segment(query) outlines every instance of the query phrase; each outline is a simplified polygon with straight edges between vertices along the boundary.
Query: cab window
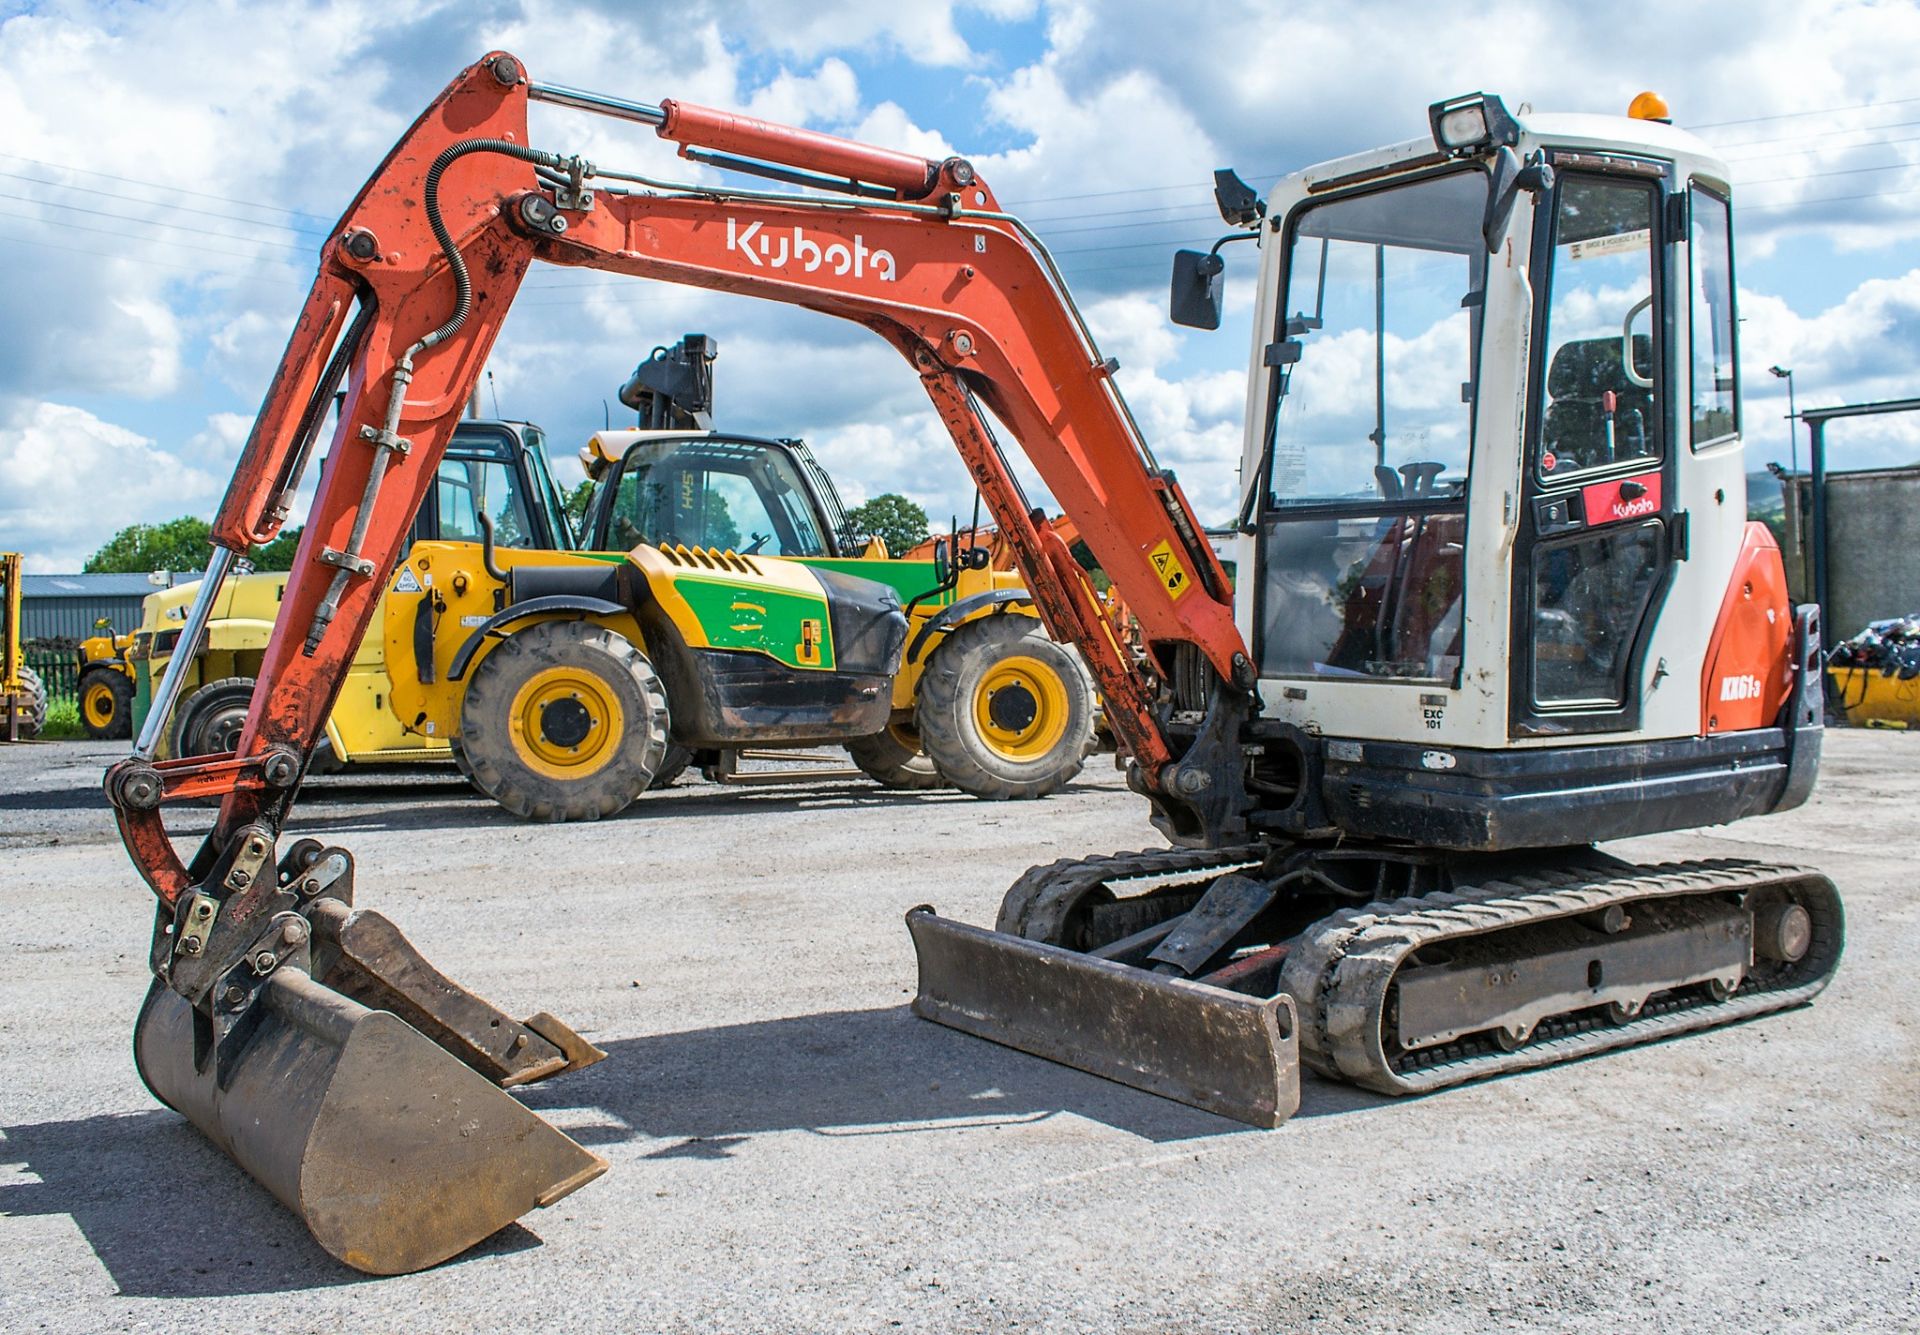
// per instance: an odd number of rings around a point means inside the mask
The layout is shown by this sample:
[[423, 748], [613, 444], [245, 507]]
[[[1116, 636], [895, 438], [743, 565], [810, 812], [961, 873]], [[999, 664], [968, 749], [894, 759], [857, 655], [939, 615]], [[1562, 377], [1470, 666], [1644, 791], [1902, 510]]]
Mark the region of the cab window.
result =
[[1308, 205], [1290, 220], [1286, 293], [1273, 346], [1265, 509], [1258, 651], [1262, 675], [1453, 683], [1461, 666], [1469, 459], [1487, 259], [1481, 228], [1487, 189], [1483, 173], [1461, 170]]
[[1656, 404], [1656, 366], [1652, 341], [1655, 191], [1640, 181], [1570, 175], [1562, 179], [1556, 216], [1545, 333], [1545, 402], [1537, 462], [1540, 477], [1550, 484], [1579, 473], [1662, 458], [1661, 417]]
[[528, 424], [522, 428], [525, 461], [531, 478], [530, 485], [534, 492], [532, 503], [545, 513], [548, 527], [553, 535], [556, 548], [565, 550], [577, 547], [577, 536], [565, 505], [565, 501], [553, 476], [546, 456], [544, 434], [535, 426]]
[[1729, 201], [1696, 184], [1690, 192], [1691, 313], [1691, 444], [1696, 448], [1738, 434], [1736, 329]]
[[530, 521], [526, 498], [522, 494], [513, 468], [503, 461], [472, 458], [445, 458], [437, 469], [435, 488], [441, 541], [481, 541], [479, 514], [485, 513], [492, 519], [496, 546], [517, 548], [537, 546], [537, 533]]
[[644, 443], [629, 452], [613, 495], [606, 540], [615, 549], [628, 550], [642, 543], [738, 551], [748, 555], [823, 556], [827, 550], [800, 479], [787, 458], [764, 447], [722, 442]]

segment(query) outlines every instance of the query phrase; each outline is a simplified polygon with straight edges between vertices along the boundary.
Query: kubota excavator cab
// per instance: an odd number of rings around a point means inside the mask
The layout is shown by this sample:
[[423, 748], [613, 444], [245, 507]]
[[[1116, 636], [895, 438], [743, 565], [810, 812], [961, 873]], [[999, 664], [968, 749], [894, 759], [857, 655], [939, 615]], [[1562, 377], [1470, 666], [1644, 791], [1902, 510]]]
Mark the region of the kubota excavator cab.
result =
[[1253, 732], [1266, 742], [1250, 773], [1262, 792], [1294, 795], [1254, 805], [1253, 827], [1295, 833], [1322, 826], [1441, 847], [1499, 850], [1557, 843], [1576, 817], [1583, 841], [1714, 824], [1800, 803], [1818, 763], [1819, 719], [1785, 707], [1807, 673], [1788, 643], [1812, 644], [1817, 630], [1787, 607], [1771, 542], [1748, 528], [1737, 394], [1728, 173], [1701, 141], [1662, 122], [1600, 116], [1509, 116], [1496, 98], [1477, 95], [1435, 108], [1434, 124], [1481, 127], [1465, 142], [1429, 139], [1334, 161], [1288, 177], [1271, 192], [1262, 233], [1254, 353], [1255, 414], [1245, 435], [1240, 569], [1236, 616], [1254, 649], [1262, 707]]

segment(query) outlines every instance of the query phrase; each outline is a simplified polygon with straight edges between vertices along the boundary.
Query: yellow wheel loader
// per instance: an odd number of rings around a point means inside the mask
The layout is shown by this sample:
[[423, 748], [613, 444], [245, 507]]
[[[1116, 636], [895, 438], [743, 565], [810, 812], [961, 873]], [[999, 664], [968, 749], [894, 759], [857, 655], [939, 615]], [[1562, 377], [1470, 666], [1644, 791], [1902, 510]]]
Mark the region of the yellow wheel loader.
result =
[[129, 739], [132, 735], [132, 720], [136, 689], [136, 675], [129, 657], [137, 636], [133, 633], [116, 634], [108, 617], [95, 621], [96, 634], [82, 641], [76, 650], [79, 718], [88, 736], [96, 740]]
[[[986, 549], [939, 544], [933, 560], [889, 560], [883, 545], [850, 532], [835, 486], [804, 443], [710, 431], [712, 340], [691, 334], [644, 360], [619, 394], [652, 427], [599, 432], [580, 453], [596, 486], [576, 545], [545, 458], [540, 430], [528, 423], [463, 420], [414, 523], [410, 555], [383, 600], [385, 635], [362, 642], [328, 724], [322, 766], [451, 759], [475, 787], [521, 817], [559, 821], [611, 814], [697, 763], [713, 777], [732, 777], [742, 753], [845, 746], [861, 772], [894, 789], [955, 788], [988, 799], [1045, 797], [1076, 777], [1093, 745], [1095, 694], [1075, 651], [1048, 638], [1017, 573], [989, 568]], [[172, 755], [215, 755], [235, 749], [286, 577], [263, 573], [228, 581], [166, 738]], [[138, 717], [167, 661], [196, 584], [149, 597], [133, 656], [144, 667]], [[878, 630], [890, 605], [903, 617], [897, 638]]]

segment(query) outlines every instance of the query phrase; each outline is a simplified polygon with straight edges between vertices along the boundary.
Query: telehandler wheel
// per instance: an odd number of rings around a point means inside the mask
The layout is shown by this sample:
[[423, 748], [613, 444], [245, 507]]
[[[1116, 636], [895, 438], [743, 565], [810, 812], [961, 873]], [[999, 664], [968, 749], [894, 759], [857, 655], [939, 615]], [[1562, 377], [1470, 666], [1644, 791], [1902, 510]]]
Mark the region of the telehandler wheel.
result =
[[81, 722], [88, 736], [96, 740], [110, 740], [131, 737], [131, 714], [135, 691], [134, 684], [125, 674], [110, 667], [94, 667], [82, 673], [78, 685], [79, 712]]
[[252, 677], [232, 677], [201, 685], [183, 700], [176, 714], [171, 734], [172, 754], [178, 758], [224, 754], [235, 750], [245, 723], [255, 685]]
[[682, 776], [693, 760], [694, 754], [691, 750], [676, 743], [669, 743], [665, 760], [647, 788], [649, 792], [669, 788]]
[[920, 684], [915, 718], [925, 751], [942, 775], [964, 792], [990, 799], [1039, 798], [1055, 792], [1078, 775], [1093, 745], [1094, 691], [1088, 674], [1075, 651], [1048, 638], [1037, 618], [999, 613], [961, 625], [936, 649]]
[[473, 784], [517, 816], [553, 822], [599, 818], [622, 810], [644, 791], [667, 762], [669, 715], [665, 692], [650, 663], [629, 640], [603, 627], [582, 621], [541, 623], [509, 636], [473, 673], [462, 705], [461, 742]]
[[865, 774], [887, 788], [911, 791], [936, 790], [952, 786], [925, 753], [916, 732], [911, 727], [895, 724], [883, 732], [849, 742], [845, 745], [855, 765]]
[[450, 756], [458, 772], [467, 783], [478, 790], [478, 784], [474, 777], [472, 767], [466, 757], [461, 739], [455, 738], [449, 741]]
[[[19, 668], [19, 681], [27, 701], [26, 708], [18, 729], [19, 736], [24, 740], [36, 739], [44, 729], [47, 711], [47, 697], [44, 684], [37, 671], [23, 663]], [[0, 715], [0, 740], [4, 740], [5, 717]]]

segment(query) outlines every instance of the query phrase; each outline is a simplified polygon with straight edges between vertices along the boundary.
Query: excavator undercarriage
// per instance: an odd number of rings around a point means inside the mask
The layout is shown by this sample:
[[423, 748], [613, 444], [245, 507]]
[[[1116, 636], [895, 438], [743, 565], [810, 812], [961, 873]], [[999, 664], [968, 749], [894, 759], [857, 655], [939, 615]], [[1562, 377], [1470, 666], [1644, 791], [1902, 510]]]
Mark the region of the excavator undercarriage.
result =
[[[1591, 118], [1525, 128], [1485, 94], [1430, 108], [1434, 138], [1291, 178], [1274, 210], [1223, 172], [1221, 215], [1263, 254], [1242, 509], [1234, 584], [1174, 476], [1154, 459], [1045, 247], [960, 157], [938, 162], [687, 104], [650, 105], [531, 81], [517, 58], [496, 51], [460, 74], [405, 135], [341, 219], [212, 530], [216, 549], [132, 754], [105, 777], [125, 845], [159, 902], [135, 1056], [147, 1084], [280, 1198], [340, 1260], [376, 1274], [430, 1266], [589, 1181], [607, 1165], [504, 1092], [604, 1055], [549, 1014], [518, 1021], [437, 972], [384, 917], [352, 907], [352, 858], [312, 840], [276, 844], [339, 690], [522, 278], [536, 260], [760, 296], [861, 323], [902, 353], [961, 454], [1050, 634], [1079, 649], [1155, 826], [1177, 847], [1035, 867], [1009, 891], [993, 932], [912, 911], [922, 1016], [1256, 1125], [1278, 1125], [1299, 1105], [1300, 1067], [1394, 1095], [1420, 1092], [1793, 1006], [1818, 993], [1838, 966], [1844, 923], [1834, 886], [1813, 870], [1720, 860], [1635, 868], [1590, 845], [1785, 810], [1805, 801], [1819, 757], [1818, 624], [1788, 607], [1777, 547], [1743, 520], [1728, 276], [1684, 269], [1729, 248], [1723, 168], [1679, 130], [1625, 124], [1598, 138]], [[234, 562], [280, 530], [340, 385], [340, 416], [235, 753], [156, 761], [156, 744]], [[648, 126], [692, 160], [800, 188], [779, 193], [615, 171], [528, 145], [532, 99]], [[1424, 312], [1459, 370], [1420, 368], [1456, 416], [1396, 435], [1388, 416], [1389, 276], [1439, 274], [1395, 303]], [[1279, 425], [1333, 345], [1372, 348], [1373, 430]], [[995, 423], [1024, 452], [1133, 618], [1121, 629], [1008, 464]], [[1176, 263], [1175, 311], [1218, 326], [1220, 245]], [[1602, 325], [1535, 338], [1535, 294], [1565, 276], [1584, 308], [1614, 301]], [[222, 810], [198, 854], [183, 860], [163, 824], [166, 805], [212, 798]], [[1693, 329], [1718, 331], [1683, 357], [1674, 292], [1701, 293]], [[1373, 313], [1364, 338], [1315, 338], [1356, 309]], [[1691, 385], [1691, 444], [1667, 445]]]
[[1299, 1106], [1299, 1067], [1390, 1095], [1417, 1093], [1597, 1053], [1799, 1005], [1821, 991], [1837, 966], [1844, 937], [1842, 906], [1830, 880], [1809, 869], [1727, 860], [1636, 866], [1586, 848], [1452, 857], [1333, 843], [1258, 845], [1211, 851], [1162, 850], [1058, 862], [1031, 870], [1009, 891], [992, 934], [916, 909], [907, 918], [920, 961], [919, 1015], [1253, 1125], [1276, 1126]]

